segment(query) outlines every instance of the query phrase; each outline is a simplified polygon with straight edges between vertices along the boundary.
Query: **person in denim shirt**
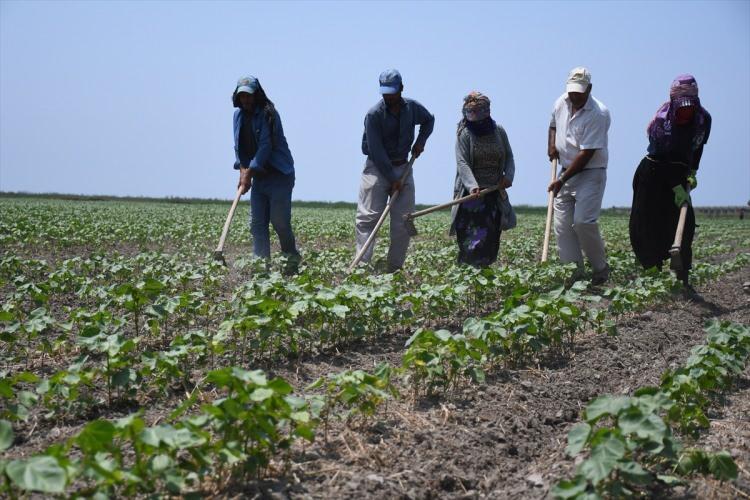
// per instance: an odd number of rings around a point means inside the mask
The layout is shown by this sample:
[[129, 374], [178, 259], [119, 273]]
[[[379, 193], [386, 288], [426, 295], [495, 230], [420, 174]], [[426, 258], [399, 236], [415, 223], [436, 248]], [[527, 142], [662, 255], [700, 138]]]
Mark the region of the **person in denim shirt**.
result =
[[[400, 73], [394, 69], [383, 71], [379, 78], [382, 100], [369, 110], [365, 118], [365, 129], [362, 141], [362, 151], [367, 157], [361, 180], [356, 218], [356, 252], [360, 251], [369, 237], [386, 206], [389, 196], [397, 190], [401, 193], [391, 207], [390, 218], [390, 245], [388, 255], [388, 271], [393, 272], [403, 267], [410, 239], [409, 234], [404, 224], [403, 216], [414, 211], [415, 201], [414, 178], [410, 172], [402, 183], [401, 178], [407, 166], [407, 157], [410, 153], [417, 158], [424, 149], [426, 142], [434, 127], [434, 116], [416, 100], [401, 97], [403, 86]], [[373, 252], [373, 244], [364, 255], [362, 261], [370, 262]], [[416, 141], [414, 129], [417, 125], [421, 126]]]
[[233, 123], [235, 152], [235, 168], [240, 170], [238, 187], [245, 193], [252, 187], [250, 201], [251, 209], [250, 224], [254, 254], [265, 259], [270, 256], [270, 244], [269, 223], [273, 225], [279, 239], [282, 252], [296, 262], [299, 257], [291, 224], [291, 196], [295, 181], [294, 162], [285, 137], [280, 117], [272, 102], [266, 95], [257, 78], [250, 76], [239, 79], [232, 98], [235, 110]]

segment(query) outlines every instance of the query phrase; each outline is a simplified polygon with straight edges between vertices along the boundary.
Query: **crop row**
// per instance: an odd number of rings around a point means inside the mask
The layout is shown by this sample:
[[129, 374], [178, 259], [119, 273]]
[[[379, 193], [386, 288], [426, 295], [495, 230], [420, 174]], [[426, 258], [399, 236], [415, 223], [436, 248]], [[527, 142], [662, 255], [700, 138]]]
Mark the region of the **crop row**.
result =
[[707, 340], [704, 345], [694, 347], [684, 367], [664, 373], [659, 387], [646, 387], [636, 390], [632, 396], [602, 396], [590, 401], [584, 412], [584, 421], [573, 427], [568, 436], [567, 453], [574, 458], [586, 450], [589, 456], [578, 467], [574, 478], [562, 481], [552, 491], [557, 498], [591, 500], [606, 497], [631, 497], [645, 495], [650, 489], [668, 487], [682, 482], [673, 474], [688, 475], [693, 473], [710, 474], [721, 480], [736, 479], [737, 467], [730, 455], [725, 451], [714, 453], [692, 448], [685, 448], [675, 436], [674, 431], [691, 436], [710, 425], [705, 413], [716, 393], [730, 389], [733, 381], [743, 371], [750, 352], [750, 327], [713, 320], [706, 328]]

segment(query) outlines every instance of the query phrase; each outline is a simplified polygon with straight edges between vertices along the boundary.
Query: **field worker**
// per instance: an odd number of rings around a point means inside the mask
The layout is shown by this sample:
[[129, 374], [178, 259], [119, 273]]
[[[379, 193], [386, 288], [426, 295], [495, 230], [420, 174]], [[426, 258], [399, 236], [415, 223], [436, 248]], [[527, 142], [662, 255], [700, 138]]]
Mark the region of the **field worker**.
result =
[[[515, 170], [513, 153], [505, 130], [492, 119], [490, 112], [490, 98], [478, 92], [472, 92], [464, 98], [461, 121], [457, 125], [456, 151], [457, 171], [453, 198], [479, 193], [481, 189], [499, 186], [502, 190], [512, 186]], [[456, 234], [459, 251], [458, 262], [480, 267], [489, 266], [497, 260], [503, 223], [503, 204], [508, 204], [507, 195], [501, 197], [501, 192], [495, 191], [453, 207], [451, 232]]]
[[291, 224], [291, 196], [295, 181], [294, 162], [285, 137], [279, 114], [256, 77], [248, 76], [239, 79], [231, 100], [235, 108], [233, 124], [236, 162], [234, 168], [240, 170], [239, 183], [243, 194], [252, 188], [250, 199], [251, 210], [250, 223], [254, 254], [265, 259], [270, 256], [270, 244], [269, 223], [273, 225], [279, 240], [282, 252], [288, 256], [294, 265], [299, 259]]
[[[379, 78], [381, 100], [367, 112], [365, 117], [362, 150], [367, 157], [361, 179], [356, 219], [356, 245], [358, 253], [368, 239], [387, 203], [389, 195], [399, 190], [400, 194], [392, 206], [390, 214], [390, 244], [387, 261], [387, 272], [395, 272], [403, 266], [410, 239], [409, 234], [404, 224], [403, 216], [414, 211], [415, 203], [415, 188], [411, 171], [402, 184], [400, 180], [405, 171], [409, 152], [416, 158], [423, 152], [426, 142], [434, 127], [434, 117], [425, 107], [415, 100], [402, 97], [403, 86], [401, 74], [393, 68], [382, 72]], [[369, 262], [373, 253], [374, 243], [363, 256], [362, 261]], [[419, 133], [415, 142], [414, 129], [419, 124]]]
[[557, 179], [547, 187], [554, 195], [554, 227], [560, 261], [564, 263], [574, 262], [579, 266], [572, 277], [573, 282], [583, 277], [583, 255], [587, 258], [593, 270], [591, 281], [593, 285], [600, 285], [608, 280], [609, 272], [604, 245], [597, 222], [599, 217], [606, 181], [606, 172], [608, 161], [608, 132], [610, 125], [610, 113], [603, 103], [591, 96], [591, 74], [585, 67], [573, 68], [568, 77], [565, 93], [555, 102], [548, 134], [548, 154], [550, 159], [558, 158], [562, 169]]
[[697, 185], [696, 174], [711, 128], [711, 116], [701, 105], [698, 95], [698, 86], [694, 76], [686, 74], [677, 77], [671, 84], [668, 101], [659, 108], [647, 128], [649, 143], [647, 154], [639, 164], [633, 179], [633, 199], [629, 227], [631, 243], [638, 261], [646, 268], [662, 266], [663, 261], [669, 257], [669, 250], [674, 239], [681, 205], [688, 201], [687, 213], [680, 251], [683, 270], [678, 273], [678, 277], [683, 283], [688, 293], [695, 294], [687, 279], [692, 261], [692, 244], [695, 228], [695, 217], [687, 189], [695, 189]]

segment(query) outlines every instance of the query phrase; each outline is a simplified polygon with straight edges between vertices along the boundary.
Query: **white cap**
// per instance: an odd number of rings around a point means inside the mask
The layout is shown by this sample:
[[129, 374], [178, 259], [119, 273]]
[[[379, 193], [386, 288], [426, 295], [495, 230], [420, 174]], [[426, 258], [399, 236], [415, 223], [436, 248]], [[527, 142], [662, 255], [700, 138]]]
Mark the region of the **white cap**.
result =
[[586, 93], [591, 82], [591, 75], [588, 69], [584, 67], [577, 67], [570, 71], [567, 81], [566, 88], [566, 92]]

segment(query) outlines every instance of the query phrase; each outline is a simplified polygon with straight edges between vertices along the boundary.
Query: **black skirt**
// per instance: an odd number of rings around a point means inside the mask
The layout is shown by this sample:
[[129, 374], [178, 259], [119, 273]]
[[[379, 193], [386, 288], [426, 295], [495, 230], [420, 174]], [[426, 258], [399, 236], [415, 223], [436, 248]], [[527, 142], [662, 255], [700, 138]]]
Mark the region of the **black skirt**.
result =
[[[633, 179], [633, 198], [629, 223], [629, 231], [631, 244], [638, 260], [644, 268], [661, 267], [664, 260], [669, 259], [669, 251], [674, 240], [680, 209], [675, 205], [673, 187], [681, 184], [687, 191], [687, 168], [683, 165], [666, 162], [657, 162], [646, 157], [640, 162]], [[688, 204], [687, 214], [680, 252], [684, 270], [690, 269], [692, 262], [692, 246], [695, 230], [695, 217], [692, 205]]]
[[456, 236], [459, 249], [458, 262], [467, 264], [477, 267], [487, 267], [496, 261], [498, 255], [501, 232], [502, 212], [500, 205], [498, 192], [491, 192], [479, 198], [461, 203], [458, 208], [455, 222]]

